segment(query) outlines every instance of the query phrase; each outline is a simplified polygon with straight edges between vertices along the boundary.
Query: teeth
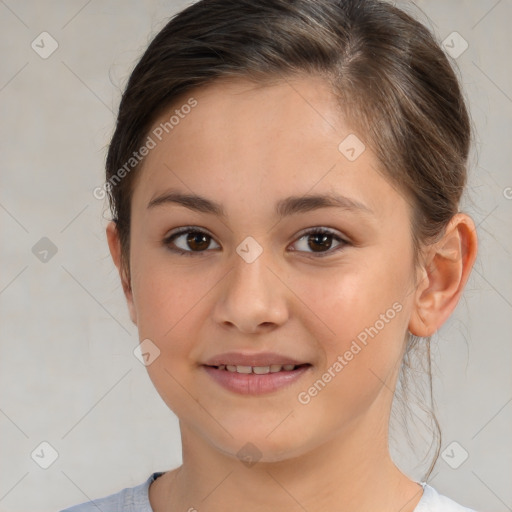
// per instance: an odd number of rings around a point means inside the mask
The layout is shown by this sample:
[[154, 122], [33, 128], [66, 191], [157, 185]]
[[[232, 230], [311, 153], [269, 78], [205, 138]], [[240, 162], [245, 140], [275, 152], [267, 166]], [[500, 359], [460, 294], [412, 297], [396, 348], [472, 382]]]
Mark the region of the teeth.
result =
[[247, 374], [252, 373], [252, 367], [250, 366], [238, 366], [237, 364], [236, 368], [236, 372], [238, 373], [242, 373]]
[[245, 374], [251, 374], [249, 373], [260, 374], [275, 373], [283, 370], [286, 371], [291, 371], [295, 369], [297, 365], [290, 364], [284, 365], [280, 365], [275, 364], [268, 366], [252, 366], [230, 365], [219, 365], [218, 368], [220, 370], [226, 370], [230, 372], [235, 372]]
[[252, 369], [253, 373], [258, 374], [266, 374], [270, 372], [270, 367], [268, 366], [263, 366], [261, 367], [253, 367]]

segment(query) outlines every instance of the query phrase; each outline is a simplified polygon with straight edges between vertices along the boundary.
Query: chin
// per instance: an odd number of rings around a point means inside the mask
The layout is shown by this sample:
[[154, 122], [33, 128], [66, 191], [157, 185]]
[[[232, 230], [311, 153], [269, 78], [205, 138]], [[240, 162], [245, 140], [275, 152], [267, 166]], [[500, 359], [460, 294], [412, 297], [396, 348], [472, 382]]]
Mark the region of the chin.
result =
[[296, 425], [278, 426], [274, 431], [266, 424], [254, 425], [254, 421], [242, 426], [239, 422], [236, 427], [232, 425], [226, 425], [227, 429], [234, 437], [224, 436], [220, 439], [213, 436], [209, 432], [210, 442], [217, 450], [229, 456], [238, 459], [249, 467], [254, 463], [275, 463], [285, 461], [302, 455], [308, 452], [315, 443], [313, 439], [308, 439], [308, 432], [304, 429], [299, 429]]

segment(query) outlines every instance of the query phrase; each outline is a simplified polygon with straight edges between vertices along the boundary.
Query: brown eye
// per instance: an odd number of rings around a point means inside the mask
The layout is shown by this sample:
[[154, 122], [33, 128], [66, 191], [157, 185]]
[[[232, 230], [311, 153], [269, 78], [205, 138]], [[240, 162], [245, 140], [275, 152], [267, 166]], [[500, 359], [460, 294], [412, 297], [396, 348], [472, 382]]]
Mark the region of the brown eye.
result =
[[296, 251], [308, 253], [315, 253], [320, 257], [322, 256], [332, 254], [344, 248], [344, 247], [350, 243], [343, 239], [335, 233], [325, 229], [315, 229], [305, 233], [295, 242], [296, 248], [292, 250]]
[[312, 234], [308, 235], [308, 247], [312, 249], [312, 251], [317, 252], [322, 252], [326, 250], [330, 249], [333, 241], [333, 235], [331, 234], [315, 233], [317, 234]]
[[210, 243], [209, 236], [203, 233], [197, 232], [190, 232], [187, 237], [186, 242], [189, 248], [195, 251], [202, 251], [207, 249]]
[[212, 242], [216, 244], [216, 248], [220, 247], [213, 239], [210, 235], [200, 230], [188, 228], [172, 234], [164, 240], [164, 245], [171, 251], [181, 254], [191, 255], [204, 252], [211, 248]]

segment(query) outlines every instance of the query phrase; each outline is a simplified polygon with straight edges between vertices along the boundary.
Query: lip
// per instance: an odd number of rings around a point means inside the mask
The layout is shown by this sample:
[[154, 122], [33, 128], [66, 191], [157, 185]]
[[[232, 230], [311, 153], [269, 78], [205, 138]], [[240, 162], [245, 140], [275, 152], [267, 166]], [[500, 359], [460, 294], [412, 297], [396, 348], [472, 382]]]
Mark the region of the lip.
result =
[[240, 366], [258, 366], [283, 365], [290, 364], [297, 365], [310, 364], [306, 361], [302, 361], [286, 356], [271, 352], [250, 353], [234, 352], [230, 352], [217, 355], [209, 359], [203, 364], [209, 366], [231, 365]]
[[[244, 395], [257, 395], [274, 392], [292, 384], [297, 381], [307, 372], [313, 367], [308, 364], [299, 367], [294, 370], [263, 374], [244, 374], [225, 370], [221, 370], [213, 366], [203, 365], [202, 367], [205, 371], [213, 380], [224, 388], [232, 392]], [[253, 364], [248, 366], [266, 366], [268, 365]], [[289, 364], [297, 364], [295, 363], [286, 363]]]

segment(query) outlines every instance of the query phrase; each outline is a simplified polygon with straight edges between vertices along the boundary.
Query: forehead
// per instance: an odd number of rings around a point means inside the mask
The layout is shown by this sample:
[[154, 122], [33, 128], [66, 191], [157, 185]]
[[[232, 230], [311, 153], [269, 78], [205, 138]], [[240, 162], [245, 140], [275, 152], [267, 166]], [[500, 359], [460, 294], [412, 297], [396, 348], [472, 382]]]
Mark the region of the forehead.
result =
[[[382, 205], [382, 186], [391, 194], [391, 188], [376, 171], [379, 164], [367, 146], [357, 159], [351, 161], [340, 149], [340, 143], [346, 140], [357, 143], [355, 149], [359, 152], [364, 146], [364, 134], [355, 134], [345, 121], [339, 104], [328, 83], [320, 78], [305, 77], [280, 81], [263, 85], [240, 79], [221, 80], [184, 94], [154, 122], [150, 135], [162, 132], [160, 141], [153, 135], [156, 144], [144, 160], [134, 193], [133, 201], [141, 207], [156, 193], [168, 187], [177, 185], [186, 191], [206, 196], [215, 195], [217, 201], [222, 203], [240, 201], [248, 205], [254, 199], [253, 209], [264, 198], [303, 194], [314, 187], [316, 192], [343, 188], [342, 192], [357, 199], [365, 195], [370, 207]], [[360, 190], [364, 182], [366, 191]], [[372, 192], [372, 183], [377, 187]], [[183, 107], [193, 104], [193, 108]]]

